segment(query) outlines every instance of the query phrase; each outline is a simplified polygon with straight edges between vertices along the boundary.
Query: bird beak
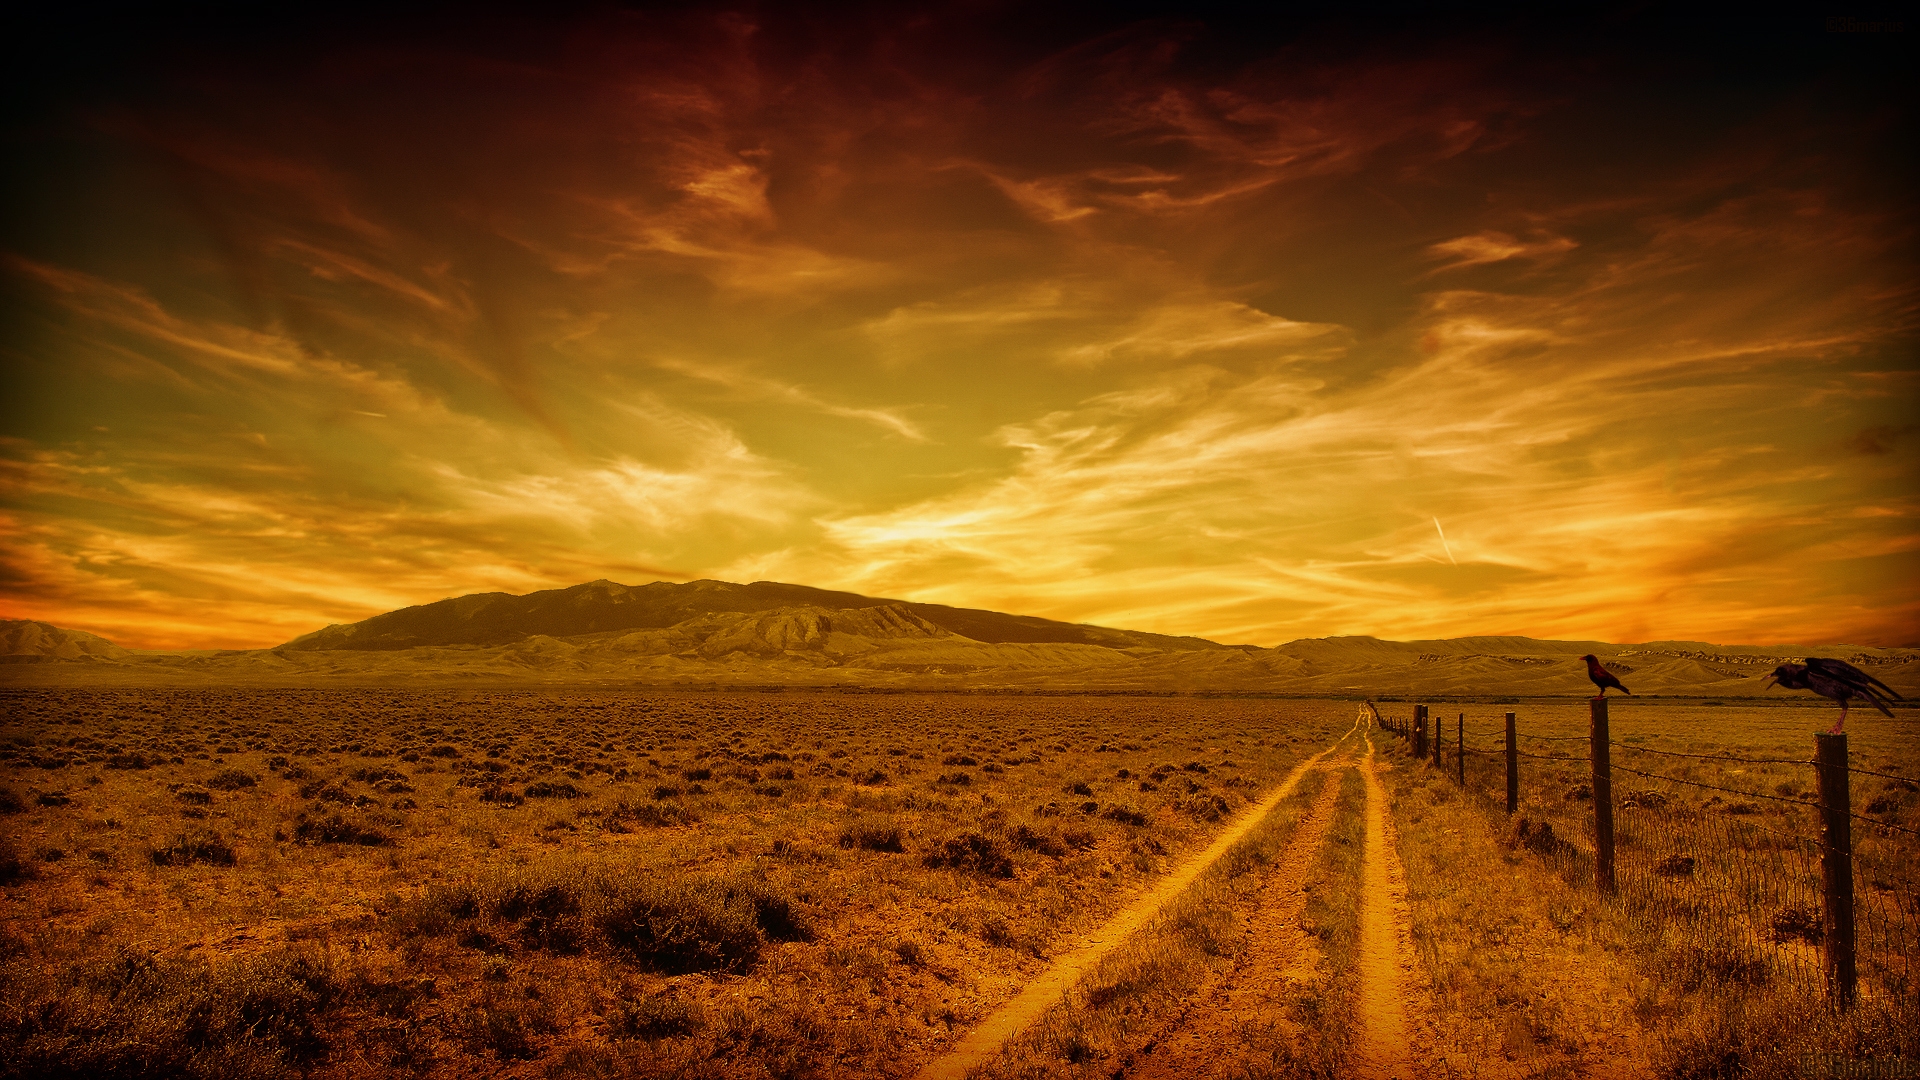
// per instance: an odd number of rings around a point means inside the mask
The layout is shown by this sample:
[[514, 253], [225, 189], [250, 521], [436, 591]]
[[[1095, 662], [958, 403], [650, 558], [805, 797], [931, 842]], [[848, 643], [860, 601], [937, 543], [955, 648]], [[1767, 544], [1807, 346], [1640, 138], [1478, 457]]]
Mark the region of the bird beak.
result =
[[1768, 675], [1763, 682], [1763, 688], [1772, 688], [1776, 683], [1777, 679], [1777, 675]]

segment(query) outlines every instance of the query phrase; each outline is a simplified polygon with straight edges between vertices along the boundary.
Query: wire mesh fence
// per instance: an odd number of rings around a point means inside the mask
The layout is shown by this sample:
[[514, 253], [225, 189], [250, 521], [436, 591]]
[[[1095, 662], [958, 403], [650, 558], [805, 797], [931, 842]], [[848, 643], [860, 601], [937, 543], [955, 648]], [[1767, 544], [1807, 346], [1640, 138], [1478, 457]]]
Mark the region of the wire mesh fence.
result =
[[[1549, 735], [1515, 730], [1463, 730], [1468, 718], [1437, 724], [1417, 705], [1412, 719], [1384, 721], [1415, 752], [1432, 749], [1431, 737], [1446, 731], [1439, 771], [1490, 812], [1508, 809], [1509, 761], [1517, 768], [1520, 796], [1505, 836], [1582, 888], [1596, 888], [1596, 861], [1611, 859], [1613, 897], [1637, 928], [1677, 946], [1676, 952], [1720, 980], [1781, 980], [1852, 999], [1835, 985], [1836, 919], [1850, 924], [1859, 995], [1911, 995], [1920, 989], [1920, 878], [1914, 871], [1920, 831], [1883, 818], [1892, 794], [1920, 792], [1920, 782], [1897, 773], [1845, 766], [1846, 775], [1881, 780], [1882, 794], [1857, 806], [1818, 785], [1814, 759], [1691, 752], [1638, 745], [1644, 738], [1608, 739], [1602, 777], [1596, 776], [1591, 735]], [[1611, 790], [1612, 843], [1605, 854], [1596, 848], [1595, 779]], [[1837, 896], [1822, 859], [1846, 863], [1852, 874], [1846, 897]], [[1822, 822], [1841, 825], [1829, 834]]]

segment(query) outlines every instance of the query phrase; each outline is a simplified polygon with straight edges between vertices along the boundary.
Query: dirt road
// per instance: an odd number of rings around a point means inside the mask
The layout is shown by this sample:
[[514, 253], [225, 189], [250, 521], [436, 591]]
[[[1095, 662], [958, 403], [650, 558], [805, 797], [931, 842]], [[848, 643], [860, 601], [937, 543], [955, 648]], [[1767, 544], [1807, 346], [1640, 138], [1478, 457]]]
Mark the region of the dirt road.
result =
[[1012, 999], [995, 1010], [945, 1054], [928, 1063], [915, 1075], [917, 1080], [956, 1080], [995, 1055], [1008, 1039], [1026, 1027], [1090, 971], [1099, 960], [1148, 923], [1167, 905], [1275, 809], [1319, 762], [1352, 736], [1353, 732], [1294, 768], [1276, 789], [1227, 827], [1209, 846], [1129, 904], [1100, 929], [1068, 952]]
[[1369, 1080], [1407, 1080], [1415, 1075], [1416, 1032], [1407, 1007], [1409, 986], [1415, 970], [1404, 876], [1389, 829], [1385, 793], [1376, 773], [1373, 743], [1369, 737], [1361, 771], [1366, 785], [1364, 899], [1361, 910], [1356, 1011], [1358, 1027], [1351, 1063], [1352, 1075]]
[[[1126, 1076], [1150, 1080], [1176, 1080], [1215, 1073], [1233, 1057], [1244, 1032], [1291, 1025], [1283, 1011], [1292, 985], [1313, 979], [1318, 951], [1302, 920], [1306, 899], [1338, 800], [1340, 771], [1357, 767], [1365, 783], [1365, 838], [1355, 1006], [1356, 1028], [1351, 1046], [1350, 1075], [1375, 1080], [1413, 1080], [1425, 1038], [1409, 996], [1422, 985], [1411, 942], [1405, 882], [1390, 826], [1386, 793], [1376, 773], [1375, 748], [1367, 732], [1357, 729], [1291, 771], [1280, 786], [1230, 826], [1209, 847], [1145, 893], [974, 1028], [952, 1050], [920, 1069], [916, 1080], [958, 1078], [992, 1058], [1003, 1045], [1051, 1006], [1105, 955], [1146, 924], [1286, 798], [1312, 769], [1328, 770], [1328, 781], [1269, 873], [1249, 921], [1248, 948], [1228, 974], [1195, 989], [1177, 1020], [1151, 1039], [1123, 1067]], [[1365, 745], [1365, 755], [1336, 754], [1357, 734]]]

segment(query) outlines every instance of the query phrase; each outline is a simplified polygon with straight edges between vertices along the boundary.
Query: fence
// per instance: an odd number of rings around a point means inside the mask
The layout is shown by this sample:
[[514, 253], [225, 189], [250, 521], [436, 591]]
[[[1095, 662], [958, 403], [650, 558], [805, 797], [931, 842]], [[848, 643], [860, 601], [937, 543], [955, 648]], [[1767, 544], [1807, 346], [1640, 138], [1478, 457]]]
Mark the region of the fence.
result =
[[[1811, 760], [1686, 753], [1617, 742], [1611, 736], [1607, 698], [1592, 699], [1588, 735], [1549, 736], [1522, 732], [1514, 712], [1506, 712], [1504, 730], [1468, 731], [1464, 712], [1458, 715], [1450, 748], [1428, 705], [1415, 705], [1411, 719], [1384, 718], [1381, 725], [1404, 740], [1410, 753], [1491, 806], [1504, 804], [1512, 839], [1622, 905], [1632, 920], [1683, 933], [1703, 963], [1737, 979], [1754, 963], [1790, 980], [1823, 987], [1830, 1001], [1844, 1009], [1861, 993], [1914, 994], [1920, 969], [1920, 890], [1911, 874], [1918, 831], [1855, 811], [1850, 778], [1862, 774], [1895, 781], [1907, 791], [1920, 790], [1920, 780], [1850, 767], [1845, 734], [1819, 734]], [[1817, 799], [1800, 798], [1801, 785], [1785, 781], [1771, 793], [1734, 785], [1723, 770], [1781, 765], [1810, 768]], [[1522, 815], [1522, 769], [1534, 793]], [[1616, 797], [1615, 774], [1631, 777]]]

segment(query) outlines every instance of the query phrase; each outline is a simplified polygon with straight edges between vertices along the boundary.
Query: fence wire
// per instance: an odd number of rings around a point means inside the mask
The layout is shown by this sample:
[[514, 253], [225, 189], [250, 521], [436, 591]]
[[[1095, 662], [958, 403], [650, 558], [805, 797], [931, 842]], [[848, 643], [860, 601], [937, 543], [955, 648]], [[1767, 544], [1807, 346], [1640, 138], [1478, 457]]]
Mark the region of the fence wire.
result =
[[[1819, 805], [1795, 795], [1754, 790], [1613, 763], [1614, 780], [1615, 884], [1620, 904], [1638, 930], [1665, 938], [1689, 962], [1719, 978], [1784, 980], [1818, 992], [1826, 979]], [[1911, 995], [1920, 989], [1920, 888], [1911, 875], [1916, 830], [1851, 811], [1856, 959], [1861, 994]], [[1523, 802], [1506, 835], [1580, 887], [1591, 887], [1594, 858], [1591, 758], [1584, 755], [1530, 753], [1516, 749]], [[1446, 744], [1441, 772], [1492, 813], [1505, 811], [1505, 731], [1469, 734], [1495, 745]], [[1675, 768], [1691, 774], [1699, 762], [1796, 766], [1813, 781], [1813, 760], [1666, 751], [1614, 741], [1609, 748], [1676, 759]], [[1849, 767], [1850, 772], [1920, 787], [1905, 776]], [[1586, 741], [1586, 736], [1548, 737], [1515, 732], [1518, 737], [1543, 742]], [[1687, 792], [1712, 793], [1702, 801], [1689, 801]], [[1411, 726], [1395, 730], [1411, 744]]]

